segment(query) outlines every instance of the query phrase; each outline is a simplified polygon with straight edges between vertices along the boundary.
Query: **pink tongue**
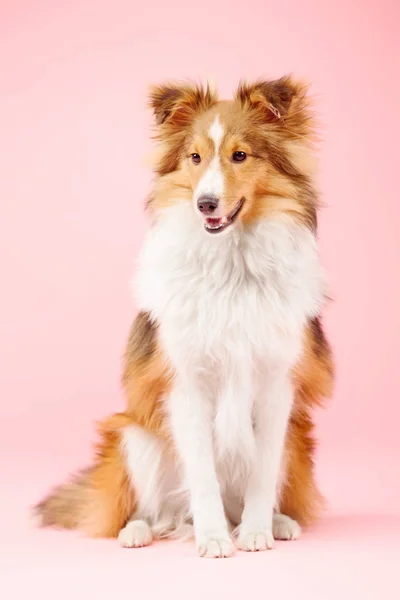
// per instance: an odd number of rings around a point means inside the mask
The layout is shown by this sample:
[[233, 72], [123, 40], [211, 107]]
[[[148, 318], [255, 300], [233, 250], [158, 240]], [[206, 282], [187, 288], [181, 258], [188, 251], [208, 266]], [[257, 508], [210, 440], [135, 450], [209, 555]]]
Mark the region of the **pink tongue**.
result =
[[208, 225], [215, 226], [219, 225], [221, 221], [221, 218], [214, 218], [210, 217], [205, 219]]
[[224, 216], [220, 218], [214, 218], [210, 217], [206, 218], [206, 221], [208, 225], [215, 226], [222, 224], [224, 224], [224, 225], [228, 222], [228, 218], [225, 216]]

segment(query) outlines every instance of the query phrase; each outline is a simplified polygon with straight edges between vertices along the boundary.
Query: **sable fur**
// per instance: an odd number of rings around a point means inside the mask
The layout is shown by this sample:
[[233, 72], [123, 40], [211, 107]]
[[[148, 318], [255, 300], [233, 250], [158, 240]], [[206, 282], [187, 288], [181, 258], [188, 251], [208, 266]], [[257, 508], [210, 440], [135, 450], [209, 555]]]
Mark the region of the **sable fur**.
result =
[[[318, 201], [313, 182], [313, 164], [310, 150], [315, 139], [313, 117], [305, 86], [286, 77], [276, 81], [264, 81], [240, 85], [232, 103], [220, 102], [210, 88], [187, 84], [167, 84], [151, 88], [150, 105], [154, 113], [157, 129], [156, 138], [160, 146], [160, 153], [154, 168], [156, 178], [149, 197], [148, 208], [154, 223], [164, 210], [177, 200], [190, 203], [202, 169], [192, 172], [185, 162], [193, 149], [193, 140], [211, 125], [218, 113], [228, 131], [236, 132], [229, 143], [235, 152], [235, 138], [250, 146], [255, 158], [254, 163], [244, 166], [240, 180], [230, 166], [226, 165], [226, 179], [228, 190], [239, 190], [248, 200], [241, 214], [241, 222], [246, 229], [276, 214], [282, 214], [316, 232]], [[149, 311], [141, 310], [131, 328], [124, 359], [123, 382], [126, 400], [125, 413], [112, 416], [99, 426], [100, 441], [93, 466], [79, 474], [69, 483], [59, 486], [34, 509], [42, 524], [80, 529], [91, 536], [116, 536], [132, 515], [138, 500], [129, 479], [125, 458], [121, 449], [122, 432], [127, 426], [135, 425], [163, 440], [174, 453], [163, 403], [175, 380], [175, 370], [161, 343], [159, 331], [160, 324]], [[309, 524], [317, 517], [321, 504], [321, 497], [313, 477], [313, 461], [314, 447], [312, 410], [331, 394], [333, 382], [333, 364], [331, 352], [319, 316], [309, 319], [305, 327], [302, 351], [293, 371], [294, 401], [285, 442], [285, 476], [280, 492], [280, 511], [304, 524]], [[230, 210], [236, 201], [233, 194], [227, 193], [226, 205]], [[205, 139], [202, 151], [206, 154], [209, 150]]]

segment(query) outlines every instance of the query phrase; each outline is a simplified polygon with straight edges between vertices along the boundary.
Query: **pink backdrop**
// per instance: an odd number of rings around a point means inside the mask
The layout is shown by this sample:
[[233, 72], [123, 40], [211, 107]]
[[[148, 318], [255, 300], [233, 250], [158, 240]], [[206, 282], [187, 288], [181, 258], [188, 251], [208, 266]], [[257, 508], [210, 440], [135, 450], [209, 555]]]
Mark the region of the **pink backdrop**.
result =
[[[195, 595], [247, 592], [264, 573], [273, 572], [268, 585], [291, 594], [300, 591], [308, 598], [372, 597], [382, 580], [391, 586], [390, 569], [399, 559], [400, 510], [399, 362], [400, 290], [398, 270], [400, 211], [397, 183], [400, 129], [399, 90], [399, 5], [393, 0], [339, 0], [331, 3], [314, 0], [186, 2], [182, 0], [139, 2], [124, 0], [0, 1], [0, 131], [1, 273], [0, 366], [2, 430], [0, 444], [2, 545], [0, 551], [0, 576], [9, 587], [8, 598], [21, 597], [28, 589], [68, 596], [80, 577], [82, 596], [101, 598], [139, 588], [153, 598], [166, 586], [176, 598], [197, 576]], [[323, 125], [320, 184], [325, 204], [320, 221], [321, 246], [335, 301], [327, 308], [326, 327], [336, 353], [338, 374], [335, 398], [318, 418], [320, 443], [317, 468], [321, 486], [329, 501], [331, 516], [295, 544], [279, 545], [278, 552], [209, 563], [196, 559], [193, 546], [162, 544], [135, 553], [119, 550], [114, 543], [85, 541], [74, 535], [29, 530], [25, 523], [27, 506], [52, 484], [89, 459], [94, 420], [124, 407], [119, 382], [121, 354], [135, 309], [128, 286], [147, 223], [142, 210], [151, 175], [144, 160], [149, 148], [149, 116], [145, 110], [147, 84], [167, 78], [212, 78], [227, 97], [242, 77], [279, 76], [289, 71], [312, 80]]]

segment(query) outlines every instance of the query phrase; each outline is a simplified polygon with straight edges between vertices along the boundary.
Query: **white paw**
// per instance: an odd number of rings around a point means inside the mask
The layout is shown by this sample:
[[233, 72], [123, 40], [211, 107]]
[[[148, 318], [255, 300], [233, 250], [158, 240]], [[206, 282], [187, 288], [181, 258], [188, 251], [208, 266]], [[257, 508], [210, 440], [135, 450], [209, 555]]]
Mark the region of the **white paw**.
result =
[[253, 552], [269, 550], [274, 548], [274, 539], [273, 535], [271, 531], [260, 532], [248, 533], [240, 536], [238, 540], [238, 548], [244, 551]]
[[210, 558], [223, 558], [231, 556], [234, 552], [235, 548], [232, 541], [227, 537], [214, 537], [206, 539], [197, 545], [198, 552], [201, 557]]
[[151, 530], [148, 524], [142, 520], [135, 520], [127, 523], [127, 524], [120, 532], [118, 536], [118, 541], [121, 546], [126, 548], [141, 547], [149, 545], [153, 539]]
[[297, 522], [286, 515], [278, 513], [275, 513], [273, 517], [273, 535], [275, 539], [280, 540], [295, 540], [299, 538], [301, 534], [301, 530], [300, 526]]

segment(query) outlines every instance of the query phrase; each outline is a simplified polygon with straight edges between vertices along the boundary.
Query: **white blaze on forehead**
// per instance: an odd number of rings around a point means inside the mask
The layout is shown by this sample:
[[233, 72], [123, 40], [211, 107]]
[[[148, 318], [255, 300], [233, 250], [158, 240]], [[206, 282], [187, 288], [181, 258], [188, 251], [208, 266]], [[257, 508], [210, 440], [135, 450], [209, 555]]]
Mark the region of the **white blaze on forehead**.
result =
[[208, 133], [210, 137], [213, 141], [215, 146], [215, 152], [217, 155], [224, 133], [224, 131], [219, 119], [219, 117], [217, 116], [210, 128]]
[[218, 153], [220, 145], [224, 135], [224, 131], [218, 115], [209, 129], [208, 134], [214, 143], [214, 155], [206, 171], [196, 187], [195, 194], [195, 201], [197, 201], [201, 196], [206, 195], [214, 196], [221, 200], [224, 192], [225, 184]]

